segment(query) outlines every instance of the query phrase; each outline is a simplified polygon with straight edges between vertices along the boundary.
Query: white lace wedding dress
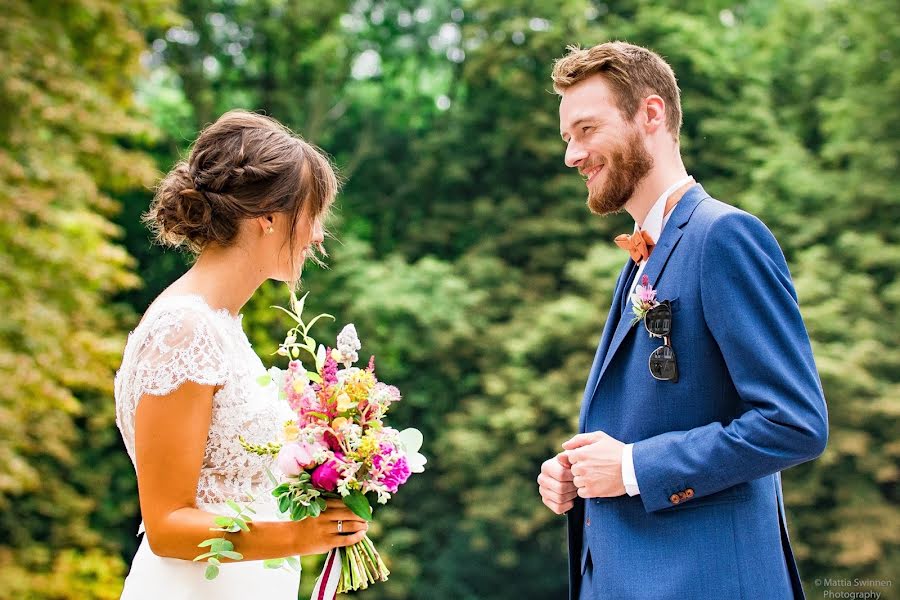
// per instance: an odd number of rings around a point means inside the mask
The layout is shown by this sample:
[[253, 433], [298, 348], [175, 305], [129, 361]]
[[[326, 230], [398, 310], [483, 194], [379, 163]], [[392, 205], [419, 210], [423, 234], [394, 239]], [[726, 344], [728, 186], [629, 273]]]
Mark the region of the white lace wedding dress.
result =
[[[282, 422], [292, 417], [286, 403], [278, 400], [274, 385], [263, 388], [256, 379], [265, 373], [264, 366], [253, 350], [242, 328], [241, 317], [235, 317], [226, 310], [212, 310], [199, 295], [174, 295], [157, 299], [128, 338], [121, 366], [115, 380], [117, 422], [130, 458], [135, 462], [134, 415], [138, 403], [143, 394], [162, 395], [169, 393], [188, 380], [203, 384], [223, 386], [214, 395], [211, 422], [196, 494], [196, 507], [213, 513], [229, 515], [234, 513], [224, 504], [227, 498], [242, 502], [254, 497], [255, 521], [280, 520], [274, 500], [269, 493], [272, 486], [265, 472], [272, 459], [247, 453], [239, 446], [238, 435], [257, 443], [276, 439]], [[264, 569], [261, 560], [223, 564], [218, 578], [208, 582], [204, 577], [206, 563], [155, 556], [144, 535], [125, 583], [122, 598], [127, 600], [232, 599], [296, 599], [299, 575], [283, 570]]]

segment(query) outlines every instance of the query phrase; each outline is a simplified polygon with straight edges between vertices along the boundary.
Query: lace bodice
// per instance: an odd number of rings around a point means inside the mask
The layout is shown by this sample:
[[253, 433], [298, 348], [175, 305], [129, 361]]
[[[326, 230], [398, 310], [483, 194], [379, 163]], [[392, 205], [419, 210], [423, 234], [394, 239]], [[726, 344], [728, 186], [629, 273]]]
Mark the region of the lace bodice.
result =
[[293, 417], [289, 407], [279, 399], [274, 384], [263, 388], [256, 380], [266, 371], [242, 329], [241, 317], [235, 317], [226, 310], [212, 310], [200, 296], [162, 296], [152, 305], [137, 328], [129, 334], [121, 366], [115, 377], [115, 394], [117, 422], [131, 461], [135, 464], [134, 418], [137, 405], [143, 395], [166, 395], [188, 380], [202, 384], [221, 386], [213, 397], [212, 417], [196, 494], [197, 507], [219, 513], [226, 499], [246, 501], [252, 496], [256, 498], [255, 507], [275, 517], [274, 501], [268, 492], [272, 486], [264, 470], [272, 465], [272, 459], [248, 453], [240, 445], [238, 438], [242, 434], [249, 442], [260, 443], [277, 440], [283, 422]]

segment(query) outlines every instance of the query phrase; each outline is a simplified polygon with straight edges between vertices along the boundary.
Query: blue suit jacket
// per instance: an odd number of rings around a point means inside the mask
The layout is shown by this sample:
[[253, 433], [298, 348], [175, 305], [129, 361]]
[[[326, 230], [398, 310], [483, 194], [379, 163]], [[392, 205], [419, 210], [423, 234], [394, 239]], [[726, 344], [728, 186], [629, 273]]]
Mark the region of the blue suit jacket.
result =
[[[625, 292], [635, 272], [631, 259], [623, 268], [585, 390], [580, 417], [580, 432], [601, 430], [626, 443], [634, 443], [633, 458], [640, 496], [579, 500], [569, 514], [570, 596], [578, 599], [585, 545], [593, 562], [594, 598], [664, 600], [670, 598], [803, 598], [803, 592], [787, 534], [779, 471], [819, 456], [827, 442], [827, 415], [823, 393], [785, 258], [772, 234], [756, 217], [711, 198], [700, 185], [694, 185], [677, 204], [644, 270], [660, 300], [671, 300], [673, 311], [672, 345], [677, 357], [679, 380], [674, 383], [654, 380], [649, 373], [648, 357], [662, 342], [648, 335], [642, 324], [630, 326], [632, 311]], [[671, 495], [691, 489], [692, 497], [673, 503]]]

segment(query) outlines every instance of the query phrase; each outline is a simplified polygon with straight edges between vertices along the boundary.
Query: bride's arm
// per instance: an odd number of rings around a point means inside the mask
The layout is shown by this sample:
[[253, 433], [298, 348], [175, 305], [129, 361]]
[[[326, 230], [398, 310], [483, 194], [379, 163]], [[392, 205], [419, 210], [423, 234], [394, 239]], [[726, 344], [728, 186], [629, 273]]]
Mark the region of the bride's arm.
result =
[[[187, 381], [172, 392], [162, 396], [144, 395], [139, 402], [135, 415], [135, 451], [140, 504], [149, 545], [155, 555], [189, 560], [203, 552], [197, 545], [217, 533], [210, 531], [216, 515], [196, 508], [195, 497], [211, 419], [214, 387]], [[361, 540], [368, 525], [338, 501], [330, 500], [328, 509], [319, 517], [296, 522], [252, 522], [249, 533], [225, 534], [246, 561], [298, 555], [323, 553], [335, 547], [351, 545]], [[337, 533], [337, 520], [343, 521], [344, 536]]]

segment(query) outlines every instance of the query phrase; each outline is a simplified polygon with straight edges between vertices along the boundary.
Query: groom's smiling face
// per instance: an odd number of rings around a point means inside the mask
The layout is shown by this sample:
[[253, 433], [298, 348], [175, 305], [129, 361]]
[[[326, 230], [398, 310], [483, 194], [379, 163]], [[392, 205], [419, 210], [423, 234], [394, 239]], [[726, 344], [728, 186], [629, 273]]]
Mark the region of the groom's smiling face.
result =
[[591, 211], [598, 214], [607, 214], [621, 211], [638, 186], [652, 168], [653, 160], [645, 145], [645, 141], [633, 118], [626, 119], [619, 108], [614, 93], [602, 75], [594, 75], [566, 89], [562, 95], [560, 106], [560, 133], [566, 145], [565, 165], [578, 169], [585, 179], [588, 191], [587, 203]]

